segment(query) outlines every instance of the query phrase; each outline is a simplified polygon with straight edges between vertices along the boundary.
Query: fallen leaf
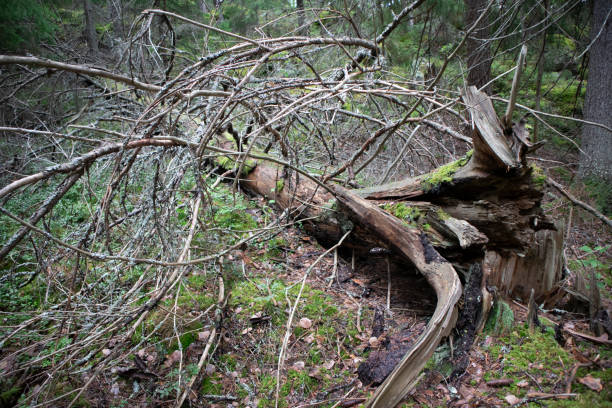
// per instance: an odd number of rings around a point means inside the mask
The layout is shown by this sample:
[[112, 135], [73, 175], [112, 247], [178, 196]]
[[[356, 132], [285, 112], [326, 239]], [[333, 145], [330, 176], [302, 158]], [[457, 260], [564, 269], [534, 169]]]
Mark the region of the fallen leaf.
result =
[[519, 403], [520, 401], [520, 399], [516, 397], [516, 396], [512, 394], [509, 394], [504, 397], [504, 398], [507, 403], [511, 405], [514, 405]]
[[313, 341], [314, 343], [315, 337], [311, 334], [310, 334], [304, 338], [304, 340], [307, 344], [311, 344]]
[[331, 370], [335, 364], [335, 362], [334, 360], [330, 360], [323, 364], [323, 367], [327, 369], [327, 370]]
[[377, 337], [370, 337], [368, 341], [369, 345], [373, 348], [378, 348], [380, 344], [380, 342]]
[[210, 331], [208, 330], [201, 332], [198, 333], [198, 340], [203, 342], [207, 340], [208, 339], [210, 335]]
[[528, 386], [529, 384], [527, 380], [523, 380], [519, 382], [515, 385], [520, 388], [524, 388]]
[[601, 379], [593, 377], [590, 374], [582, 378], [578, 379], [578, 382], [597, 392], [598, 392], [602, 391], [603, 387], [601, 383]]
[[299, 322], [299, 326], [305, 329], [309, 329], [312, 325], [312, 321], [309, 319], [305, 317], [302, 317]]
[[310, 370], [308, 374], [309, 376], [310, 377], [318, 379], [321, 379], [320, 367], [315, 367], [314, 368]]
[[168, 368], [169, 367], [170, 367], [181, 359], [181, 351], [179, 350], [175, 350], [174, 352], [167, 356], [167, 358], [165, 362], [164, 363], [164, 367]]
[[210, 376], [211, 375], [216, 371], [216, 366], [212, 364], [207, 364], [206, 368], [205, 369], [206, 375]]
[[111, 350], [107, 348], [106, 348], [102, 350], [102, 354], [105, 356], [107, 356], [111, 354]]
[[302, 361], [297, 361], [293, 364], [292, 368], [299, 371], [303, 370], [305, 367], [305, 363]]

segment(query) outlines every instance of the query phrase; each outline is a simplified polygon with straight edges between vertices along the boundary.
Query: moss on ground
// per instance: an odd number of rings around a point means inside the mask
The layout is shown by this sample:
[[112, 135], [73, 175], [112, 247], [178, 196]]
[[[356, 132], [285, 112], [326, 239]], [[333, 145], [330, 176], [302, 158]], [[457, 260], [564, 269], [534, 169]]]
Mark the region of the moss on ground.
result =
[[[484, 374], [484, 381], [502, 378], [506, 378], [514, 381], [509, 385], [501, 388], [494, 393], [501, 399], [509, 393], [521, 398], [526, 397], [527, 393], [534, 390], [549, 393], [556, 393], [563, 392], [568, 373], [576, 362], [572, 355], [556, 342], [552, 328], [548, 327], [543, 332], [539, 330], [530, 331], [526, 324], [515, 328], [511, 333], [496, 340], [488, 350], [490, 360], [501, 359], [500, 370], [492, 370]], [[612, 407], [612, 387], [608, 387], [612, 379], [612, 369], [595, 370], [591, 367], [581, 367], [577, 373], [572, 388], [572, 392], [577, 393], [578, 397], [574, 399], [564, 400], [550, 400], [538, 401], [538, 405], [530, 403], [525, 406], [574, 407], [584, 408], [597, 407]], [[587, 375], [600, 379], [604, 389], [598, 393], [579, 383], [578, 379]], [[517, 385], [522, 381], [526, 381], [529, 385], [524, 388]], [[537, 385], [534, 380], [538, 381]]]

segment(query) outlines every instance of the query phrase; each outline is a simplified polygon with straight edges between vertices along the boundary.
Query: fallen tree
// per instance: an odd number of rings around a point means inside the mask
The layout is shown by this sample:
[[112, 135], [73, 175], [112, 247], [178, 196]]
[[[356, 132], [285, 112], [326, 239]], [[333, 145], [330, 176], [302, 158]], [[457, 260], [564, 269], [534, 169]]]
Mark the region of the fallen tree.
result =
[[[471, 86], [462, 95], [474, 123], [474, 150], [464, 158], [425, 175], [371, 188], [351, 190], [332, 184], [327, 189], [279, 164], [250, 159], [239, 185], [248, 192], [274, 200], [277, 206], [290, 212], [304, 220], [308, 231], [324, 244], [331, 244], [352, 228], [352, 233], [344, 246], [363, 254], [381, 246], [398, 262], [405, 262], [405, 268], [414, 268], [425, 277], [437, 294], [437, 306], [424, 332], [383, 384], [377, 390], [368, 406], [379, 407], [394, 406], [411, 390], [420, 372], [442, 339], [448, 336], [457, 318], [456, 304], [461, 295], [461, 284], [457, 273], [447, 258], [457, 265], [480, 263], [486, 265], [482, 287], [484, 299], [491, 299], [485, 285], [497, 284], [506, 294], [517, 291], [516, 282], [532, 282], [527, 287], [540, 296], [547, 294], [560, 277], [560, 240], [555, 241], [542, 257], [530, 258], [522, 264], [516, 264], [516, 257], [523, 256], [537, 245], [536, 231], [555, 228], [544, 215], [541, 206], [543, 181], [526, 160], [526, 154], [537, 147], [531, 144], [523, 123], [513, 124], [508, 128], [502, 127], [488, 96]], [[225, 149], [236, 149], [235, 142], [226, 132], [219, 142]], [[227, 170], [240, 166], [228, 156], [222, 162]], [[533, 270], [541, 267], [542, 260], [555, 263], [547, 269]], [[496, 264], [489, 260], [494, 256], [498, 257]], [[479, 315], [485, 319], [487, 310]]]

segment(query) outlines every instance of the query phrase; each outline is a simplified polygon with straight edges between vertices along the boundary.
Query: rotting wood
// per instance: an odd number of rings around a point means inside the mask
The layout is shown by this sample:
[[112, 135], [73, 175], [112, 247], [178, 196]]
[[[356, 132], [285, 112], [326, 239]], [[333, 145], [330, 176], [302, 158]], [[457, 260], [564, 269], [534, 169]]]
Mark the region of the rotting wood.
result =
[[[526, 154], [537, 146], [530, 144], [523, 123], [513, 124], [511, 132], [504, 132], [488, 96], [471, 86], [462, 95], [474, 122], [474, 152], [464, 158], [428, 174], [366, 189], [348, 190], [336, 185], [327, 185], [328, 189], [280, 164], [266, 161], [264, 156], [257, 154], [258, 160], [246, 166], [229, 163], [233, 167], [249, 168], [241, 176], [240, 188], [275, 201], [276, 205], [303, 221], [304, 228], [323, 245], [333, 245], [348, 229], [354, 231], [342, 247], [356, 251], [380, 247], [390, 250], [395, 263], [416, 268], [434, 289], [437, 296], [437, 306], [425, 330], [367, 403], [367, 407], [388, 407], [398, 403], [414, 386], [422, 369], [442, 339], [448, 335], [457, 318], [456, 304], [461, 296], [461, 284], [453, 266], [438, 250], [459, 264], [482, 262], [482, 317], [486, 317], [490, 304], [487, 283], [500, 281], [508, 293], [519, 286], [504, 283], [521, 279], [535, 289], [536, 296], [549, 291], [559, 278], [560, 245], [564, 232], [561, 227], [534, 249], [537, 230], [554, 229], [554, 225], [543, 215], [541, 204], [543, 183], [534, 174], [535, 169], [526, 164]], [[413, 207], [422, 215], [423, 220], [401, 219], [385, 209], [397, 202]], [[527, 279], [516, 268], [525, 257], [528, 271], [535, 271], [535, 266], [545, 265], [546, 274], [535, 273]], [[224, 149], [235, 150], [234, 141], [220, 136], [218, 142]], [[543, 256], [524, 257], [530, 251], [542, 252]], [[476, 327], [483, 327], [481, 318]]]

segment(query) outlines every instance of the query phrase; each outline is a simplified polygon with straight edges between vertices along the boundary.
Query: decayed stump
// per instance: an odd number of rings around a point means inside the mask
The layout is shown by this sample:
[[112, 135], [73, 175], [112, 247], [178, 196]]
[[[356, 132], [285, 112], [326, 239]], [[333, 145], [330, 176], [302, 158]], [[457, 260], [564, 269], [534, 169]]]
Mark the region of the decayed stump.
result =
[[[487, 95], [470, 86], [464, 93], [463, 98], [474, 124], [473, 138], [474, 150], [464, 158], [425, 175], [366, 189], [348, 190], [336, 185], [324, 186], [276, 161], [270, 162], [260, 154], [252, 154], [248, 166], [238, 166], [247, 172], [241, 176], [241, 189], [275, 200], [276, 205], [301, 218], [306, 229], [324, 245], [334, 244], [348, 230], [352, 231], [350, 238], [345, 241], [345, 248], [368, 250], [374, 247], [383, 247], [391, 251], [395, 260], [417, 269], [435, 290], [437, 297], [436, 309], [425, 330], [369, 401], [368, 407], [389, 407], [400, 401], [413, 387], [418, 375], [440, 342], [454, 326], [457, 314], [456, 304], [461, 295], [461, 283], [452, 263], [465, 267], [488, 259], [483, 268], [483, 278], [496, 283], [523, 281], [533, 283], [536, 296], [549, 291], [557, 276], [557, 255], [533, 248], [536, 231], [555, 228], [544, 216], [540, 206], [543, 183], [535, 169], [526, 164], [526, 154], [537, 147], [530, 144], [524, 125], [520, 123], [504, 128]], [[553, 262], [548, 269], [553, 271], [544, 277], [532, 276], [541, 269], [532, 266], [543, 262]], [[225, 149], [236, 150], [231, 137], [225, 137], [218, 143]], [[485, 315], [488, 295], [484, 279], [481, 285]], [[232, 159], [222, 163], [226, 168], [238, 167]], [[510, 291], [519, 286], [511, 283], [506, 289]], [[527, 279], [522, 271], [531, 271]], [[523, 260], [512, 263], [514, 258]]]

